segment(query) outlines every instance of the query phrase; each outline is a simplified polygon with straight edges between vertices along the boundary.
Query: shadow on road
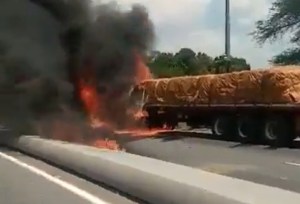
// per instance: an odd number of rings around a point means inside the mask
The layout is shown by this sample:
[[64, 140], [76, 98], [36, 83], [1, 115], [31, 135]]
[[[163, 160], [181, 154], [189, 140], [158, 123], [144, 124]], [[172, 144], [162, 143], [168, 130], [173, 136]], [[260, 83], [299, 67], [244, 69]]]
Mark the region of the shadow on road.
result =
[[134, 135], [134, 136], [130, 134], [117, 134], [116, 137], [118, 142], [131, 142], [140, 140], [151, 139], [158, 139], [164, 142], [179, 140], [183, 140], [187, 138], [198, 138], [209, 139], [213, 139], [212, 135], [211, 134], [199, 133], [193, 132], [173, 131], [163, 131], [165, 132], [160, 132], [154, 135]]
[[191, 132], [175, 131], [170, 131], [162, 133], [161, 133], [153, 137], [152, 138], [152, 139], [156, 139], [156, 138], [160, 139], [164, 142], [179, 140], [183, 140], [187, 138], [199, 138], [212, 139], [212, 135], [204, 133]]
[[228, 147], [231, 148], [236, 148], [247, 147], [251, 147], [257, 144], [247, 144], [237, 143], [239, 144], [235, 144]]
[[236, 144], [230, 146], [230, 148], [242, 148], [255, 146], [260, 145], [264, 146], [263, 149], [268, 150], [275, 150], [283, 148], [296, 149], [300, 149], [300, 141], [298, 140], [294, 140], [290, 146], [280, 146], [276, 147], [268, 146], [267, 144], [263, 143], [258, 143], [260, 142], [255, 143], [245, 144], [240, 143]]
[[183, 140], [187, 138], [208, 139], [207, 140], [223, 141], [234, 142], [235, 142], [234, 139], [229, 139], [231, 138], [225, 139], [221, 139], [217, 136], [214, 135], [210, 133], [196, 132], [175, 131], [174, 131], [168, 131], [170, 132], [165, 132], [155, 136], [151, 138], [154, 139], [158, 138], [165, 142], [177, 140]]
[[280, 147], [273, 147], [267, 146], [263, 149], [270, 150], [276, 150], [282, 148], [296, 149], [300, 149], [300, 141], [298, 140], [294, 140], [296, 141], [293, 141], [291, 145], [287, 147], [284, 146]]
[[154, 135], [146, 136], [141, 136], [137, 135], [133, 136], [129, 134], [120, 134], [116, 136], [117, 140], [121, 145], [125, 145], [127, 143], [142, 140], [160, 140], [161, 142], [180, 141], [185, 140], [189, 138], [202, 139], [206, 139], [212, 141], [218, 141], [223, 142], [221, 141], [230, 142], [227, 147], [230, 148], [246, 148], [259, 145], [268, 150], [275, 150], [281, 148], [300, 149], [300, 142], [299, 140], [295, 140], [290, 147], [276, 147], [278, 148], [271, 147], [261, 142], [244, 144], [240, 143], [233, 139], [220, 139], [220, 138], [209, 133], [196, 132], [192, 132], [178, 131], [174, 130], [176, 131], [166, 131], [158, 133]]
[[3, 145], [0, 145], [0, 152], [4, 153], [8, 153], [12, 151], [12, 150]]

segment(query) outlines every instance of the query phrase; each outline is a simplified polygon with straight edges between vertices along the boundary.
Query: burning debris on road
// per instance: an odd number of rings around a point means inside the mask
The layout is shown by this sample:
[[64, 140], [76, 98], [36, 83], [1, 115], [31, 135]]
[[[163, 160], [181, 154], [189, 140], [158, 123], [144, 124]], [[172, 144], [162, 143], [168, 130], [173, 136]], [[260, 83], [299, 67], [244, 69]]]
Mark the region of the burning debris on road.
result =
[[[44, 136], [68, 141], [93, 143], [94, 135], [100, 136], [110, 134], [115, 135], [112, 130], [132, 128], [133, 117], [126, 114], [129, 107], [128, 92], [134, 84], [152, 76], [143, 60], [147, 51], [151, 47], [154, 36], [153, 26], [144, 7], [135, 4], [130, 11], [124, 12], [119, 9], [116, 3], [94, 5], [88, 0], [1, 0], [0, 5], [0, 121], [24, 135], [29, 126]], [[91, 123], [96, 124], [97, 128], [92, 128]], [[106, 145], [98, 141], [101, 147]], [[99, 125], [103, 129], [99, 133]]]

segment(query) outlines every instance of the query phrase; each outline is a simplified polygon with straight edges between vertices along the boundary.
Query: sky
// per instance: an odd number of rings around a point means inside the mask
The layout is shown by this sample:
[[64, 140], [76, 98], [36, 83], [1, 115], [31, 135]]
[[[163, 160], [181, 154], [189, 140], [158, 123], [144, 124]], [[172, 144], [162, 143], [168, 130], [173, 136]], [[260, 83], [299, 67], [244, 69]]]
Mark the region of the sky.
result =
[[[213, 57], [224, 54], [224, 27], [225, 20], [224, 16], [225, 0], [119, 0], [117, 1], [121, 8], [128, 9], [134, 3], [139, 3], [145, 6], [149, 13], [150, 19], [154, 22], [156, 37], [154, 48], [156, 50], [170, 52], [176, 52], [182, 48], [187, 47], [192, 49], [196, 52], [204, 52]], [[286, 41], [280, 40], [273, 44], [266, 44], [260, 47], [248, 34], [254, 30], [256, 21], [264, 18], [268, 15], [268, 11], [271, 5], [274, 0], [231, 0], [231, 54], [236, 57], [243, 57], [251, 64], [252, 68], [265, 68], [269, 66], [269, 61], [274, 55], [278, 54], [289, 46]], [[96, 4], [100, 0], [94, 0]], [[111, 0], [102, 0], [107, 2]]]

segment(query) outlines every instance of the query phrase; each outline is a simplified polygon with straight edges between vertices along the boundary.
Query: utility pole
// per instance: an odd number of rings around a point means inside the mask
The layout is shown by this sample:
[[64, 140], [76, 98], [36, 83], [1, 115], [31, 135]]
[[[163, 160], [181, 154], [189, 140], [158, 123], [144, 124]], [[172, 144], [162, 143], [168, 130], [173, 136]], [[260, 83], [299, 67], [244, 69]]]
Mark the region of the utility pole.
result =
[[231, 40], [230, 31], [231, 33], [230, 26], [230, 0], [225, 0], [225, 48], [226, 66], [226, 72], [228, 72], [230, 71], [231, 63]]
[[225, 55], [228, 57], [230, 57], [231, 53], [230, 54], [231, 50], [230, 45], [231, 44], [230, 39], [230, 0], [224, 0], [226, 1], [225, 16]]

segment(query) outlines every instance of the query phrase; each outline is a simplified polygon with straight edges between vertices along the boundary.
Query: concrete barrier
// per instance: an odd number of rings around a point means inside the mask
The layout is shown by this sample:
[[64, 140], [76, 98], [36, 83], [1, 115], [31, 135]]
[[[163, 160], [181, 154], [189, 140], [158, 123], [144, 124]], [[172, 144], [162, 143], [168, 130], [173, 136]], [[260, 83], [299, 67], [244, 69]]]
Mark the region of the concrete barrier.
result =
[[34, 136], [24, 136], [17, 139], [11, 140], [6, 140], [5, 144], [54, 163], [62, 167], [68, 168], [78, 173], [86, 176], [92, 179], [106, 184], [130, 195], [153, 204], [159, 203], [164, 204], [180, 204], [184, 203], [191, 204], [197, 204], [201, 203], [210, 204], [239, 204], [243, 203], [264, 204], [268, 203], [277, 204], [287, 203], [292, 204], [298, 204], [300, 200], [300, 194], [277, 188], [262, 185], [250, 182], [219, 175], [188, 167], [122, 152], [116, 152], [63, 142], [42, 139]]

